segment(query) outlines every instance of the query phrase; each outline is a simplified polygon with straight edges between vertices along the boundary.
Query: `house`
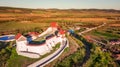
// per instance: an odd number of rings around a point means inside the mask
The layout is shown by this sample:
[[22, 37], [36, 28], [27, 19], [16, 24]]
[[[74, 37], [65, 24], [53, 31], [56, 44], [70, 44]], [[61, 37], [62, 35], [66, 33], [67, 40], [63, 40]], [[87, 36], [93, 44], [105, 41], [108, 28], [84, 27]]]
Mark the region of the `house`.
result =
[[[64, 40], [65, 35], [65, 31], [61, 29], [61, 31], [60, 29], [56, 35], [55, 33], [57, 29], [57, 28], [54, 23], [53, 26], [48, 28], [47, 30], [39, 35], [34, 32], [29, 33], [29, 34], [31, 37], [27, 37], [23, 36], [22, 34], [18, 33], [15, 38], [16, 38], [16, 47], [17, 45], [16, 49], [19, 56], [20, 55], [26, 56], [32, 58], [38, 58], [38, 54], [39, 55], [43, 55], [50, 52], [57, 43], [62, 43], [63, 38]], [[37, 38], [37, 36], [40, 37], [46, 35], [44, 34], [48, 34], [43, 40], [39, 41], [35, 41], [33, 40]], [[37, 57], [29, 56], [30, 55], [25, 55], [24, 52], [26, 52], [30, 54], [36, 54], [37, 56]], [[32, 36], [36, 36], [36, 37], [34, 37]], [[31, 38], [32, 37], [33, 37], [32, 40]], [[19, 53], [22, 52], [24, 53]], [[54, 30], [53, 28], [54, 26]]]
[[[43, 55], [51, 51], [56, 44], [60, 42], [62, 42], [62, 38], [60, 37], [54, 36], [56, 35], [50, 34], [48, 37], [47, 35], [45, 39], [47, 40], [41, 41], [38, 43], [35, 42], [34, 44], [34, 41], [31, 41], [30, 44], [27, 40], [27, 38], [20, 34], [17, 34], [16, 37], [16, 43], [17, 45], [16, 50], [22, 52], [27, 52], [31, 53], [29, 52], [34, 53], [41, 55]], [[18, 53], [18, 55], [19, 55], [19, 54]]]
[[[51, 51], [50, 50], [52, 50], [52, 47], [54, 47], [56, 43], [57, 44], [58, 42], [61, 42], [61, 38], [60, 37], [57, 37], [54, 35], [53, 36], [49, 35], [49, 37], [46, 37], [46, 40], [44, 42], [41, 41], [38, 43], [35, 42], [35, 43], [33, 43], [34, 41], [32, 41], [30, 43], [27, 41], [27, 38], [20, 34], [19, 34], [16, 35], [16, 44], [17, 44], [17, 47], [16, 47], [18, 51], [27, 51], [28, 52], [36, 53], [40, 55], [43, 55]], [[51, 36], [51, 37], [50, 36]]]

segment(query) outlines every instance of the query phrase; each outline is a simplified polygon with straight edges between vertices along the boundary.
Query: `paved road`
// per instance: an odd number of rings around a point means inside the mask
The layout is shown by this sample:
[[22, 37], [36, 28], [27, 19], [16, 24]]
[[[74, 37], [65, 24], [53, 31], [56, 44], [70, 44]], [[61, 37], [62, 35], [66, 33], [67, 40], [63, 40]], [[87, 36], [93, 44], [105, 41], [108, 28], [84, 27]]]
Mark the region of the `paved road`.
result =
[[61, 55], [61, 54], [67, 46], [69, 44], [68, 41], [69, 40], [64, 40], [61, 44], [60, 48], [52, 54], [34, 63], [28, 66], [29, 67], [42, 67], [51, 62]]

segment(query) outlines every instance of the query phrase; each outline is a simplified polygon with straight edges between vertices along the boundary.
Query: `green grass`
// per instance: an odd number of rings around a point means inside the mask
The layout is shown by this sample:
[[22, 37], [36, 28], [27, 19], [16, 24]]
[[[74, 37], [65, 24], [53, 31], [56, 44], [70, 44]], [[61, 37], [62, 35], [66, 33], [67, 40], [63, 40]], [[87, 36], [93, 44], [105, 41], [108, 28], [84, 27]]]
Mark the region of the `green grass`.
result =
[[95, 31], [91, 33], [94, 35], [99, 36], [103, 36], [108, 39], [116, 38], [120, 38], [120, 36], [119, 36], [115, 34], [105, 32]]
[[104, 52], [100, 49], [102, 48], [98, 46], [95, 45], [97, 44], [92, 44], [93, 46], [91, 49], [91, 54], [89, 59], [86, 63], [85, 65], [84, 63], [84, 67], [116, 67], [114, 65], [114, 61], [112, 57], [111, 58], [111, 53], [109, 52]]
[[56, 45], [54, 48], [55, 49], [61, 48], [60, 47], [61, 44], [59, 43], [57, 44]]
[[81, 49], [76, 51], [75, 53], [70, 55], [71, 56], [66, 57], [65, 59], [60, 62], [59, 62], [54, 66], [57, 67], [72, 67], [72, 65], [76, 63], [81, 62], [81, 60], [83, 60], [85, 50], [82, 48]]
[[[36, 23], [31, 22], [33, 23], [27, 23], [13, 22], [4, 22], [6, 23], [1, 23], [0, 26], [0, 32], [3, 32], [14, 31], [18, 30], [22, 32], [24, 31], [28, 31], [28, 30], [30, 31], [34, 31], [38, 29], [41, 29], [44, 27], [44, 28], [49, 26], [49, 24], [47, 23], [38, 23], [40, 22]], [[38, 31], [39, 31], [40, 30], [38, 30]]]
[[73, 64], [79, 62], [81, 62], [79, 61], [83, 59], [83, 54], [82, 56], [81, 50], [78, 50], [78, 51], [68, 57], [66, 57], [63, 61], [59, 62], [54, 66], [57, 67], [72, 67]]
[[24, 67], [29, 64], [36, 61], [38, 59], [33, 59], [22, 56], [18, 55], [16, 51], [16, 48], [13, 48], [12, 51], [12, 55], [11, 55], [9, 60], [7, 62], [7, 66], [5, 67]]
[[69, 50], [69, 47], [68, 47], [64, 49], [64, 51], [66, 54]]

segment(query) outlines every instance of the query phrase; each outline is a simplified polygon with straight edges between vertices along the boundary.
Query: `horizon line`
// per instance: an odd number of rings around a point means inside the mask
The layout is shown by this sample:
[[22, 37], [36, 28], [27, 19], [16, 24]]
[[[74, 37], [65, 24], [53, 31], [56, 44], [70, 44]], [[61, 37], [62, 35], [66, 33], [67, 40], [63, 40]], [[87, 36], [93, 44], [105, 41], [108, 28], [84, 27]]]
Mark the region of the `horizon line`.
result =
[[26, 7], [21, 7], [9, 6], [0, 6], [0, 7], [4, 7], [15, 8], [19, 8], [23, 9], [21, 8], [26, 9], [55, 9], [64, 10], [75, 9], [79, 9], [77, 10], [82, 9], [94, 9], [107, 10], [120, 10], [120, 9], [108, 8], [38, 8]]

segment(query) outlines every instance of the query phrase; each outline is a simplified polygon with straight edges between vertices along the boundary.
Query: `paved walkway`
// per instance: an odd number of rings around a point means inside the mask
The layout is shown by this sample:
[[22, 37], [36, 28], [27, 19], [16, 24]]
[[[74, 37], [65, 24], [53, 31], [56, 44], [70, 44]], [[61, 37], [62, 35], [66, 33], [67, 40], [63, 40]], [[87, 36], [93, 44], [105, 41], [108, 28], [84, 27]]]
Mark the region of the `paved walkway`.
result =
[[28, 66], [29, 67], [42, 67], [51, 62], [61, 55], [64, 50], [67, 46], [69, 44], [67, 38], [66, 40], [62, 40], [64, 41], [62, 42], [60, 48], [52, 54], [34, 63]]

